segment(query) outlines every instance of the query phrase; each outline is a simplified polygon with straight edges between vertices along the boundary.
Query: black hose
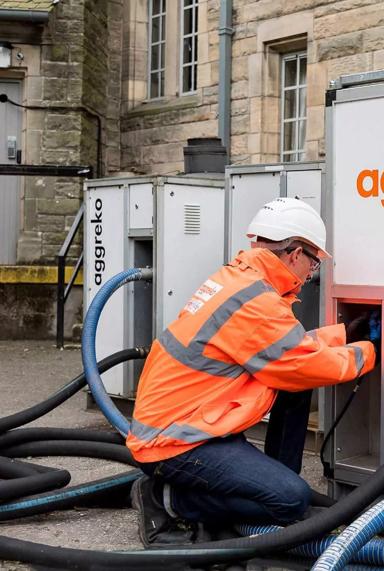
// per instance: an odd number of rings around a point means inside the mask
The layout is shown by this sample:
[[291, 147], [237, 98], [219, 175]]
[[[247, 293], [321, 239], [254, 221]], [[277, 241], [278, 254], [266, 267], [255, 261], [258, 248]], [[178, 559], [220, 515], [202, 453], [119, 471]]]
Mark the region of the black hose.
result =
[[[13, 429], [33, 421], [49, 412], [64, 402], [86, 385], [86, 381], [84, 371], [80, 375], [71, 381], [45, 400], [24, 410], [5, 417], [0, 419], [0, 433]], [[149, 347], [138, 347], [117, 352], [97, 363], [100, 374], [117, 365], [128, 360], [145, 358], [149, 351]]]
[[255, 537], [233, 539], [189, 546], [159, 550], [137, 551], [127, 551], [123, 553], [110, 553], [52, 547], [0, 536], [0, 558], [50, 566], [54, 568], [60, 567], [89, 571], [113, 569], [127, 569], [131, 571], [185, 569], [186, 565], [201, 565], [205, 566], [216, 563], [247, 560], [253, 557], [272, 554], [278, 551], [290, 549], [296, 546], [322, 536], [336, 528], [347, 520], [351, 520], [384, 491], [384, 467], [380, 467], [369, 480], [327, 510], [309, 519], [272, 533]]
[[111, 444], [100, 442], [61, 440], [33, 442], [23, 444], [19, 444], [8, 448], [2, 449], [2, 454], [11, 458], [19, 458], [31, 456], [72, 456], [89, 457], [116, 461], [135, 466], [136, 464], [129, 450], [125, 445]]
[[44, 491], [51, 490], [65, 486], [70, 482], [71, 476], [67, 470], [52, 470], [49, 472], [43, 473], [20, 477], [10, 480], [0, 482], [0, 502], [3, 501]]
[[113, 476], [66, 488], [57, 492], [48, 492], [0, 505], [0, 521], [6, 521], [18, 518], [50, 512], [56, 510], [62, 510], [72, 508], [75, 506], [85, 506], [90, 507], [101, 504], [109, 507], [118, 501], [120, 506], [130, 507], [130, 492], [133, 482], [142, 474], [141, 470], [132, 470], [128, 472], [117, 474]]
[[25, 477], [26, 476], [34, 475], [37, 473], [36, 469], [32, 466], [12, 459], [0, 456], [0, 478], [4, 479], [11, 478]]
[[338, 501], [334, 499], [311, 488], [311, 493], [310, 504], [311, 506], [320, 507], [330, 507], [336, 503]]
[[6, 447], [13, 446], [22, 443], [44, 440], [67, 440], [94, 441], [107, 443], [125, 445], [125, 440], [118, 432], [96, 430], [82, 429], [54, 428], [27, 428], [14, 430], [0, 436], [0, 450]]
[[328, 478], [333, 478], [334, 475], [333, 470], [331, 467], [331, 463], [326, 461], [324, 456], [327, 445], [330, 439], [333, 435], [336, 428], [351, 404], [355, 396], [358, 391], [363, 380], [364, 376], [357, 379], [355, 386], [341, 410], [332, 424], [330, 428], [323, 441], [320, 451], [320, 459], [322, 463], [324, 471], [324, 476]]

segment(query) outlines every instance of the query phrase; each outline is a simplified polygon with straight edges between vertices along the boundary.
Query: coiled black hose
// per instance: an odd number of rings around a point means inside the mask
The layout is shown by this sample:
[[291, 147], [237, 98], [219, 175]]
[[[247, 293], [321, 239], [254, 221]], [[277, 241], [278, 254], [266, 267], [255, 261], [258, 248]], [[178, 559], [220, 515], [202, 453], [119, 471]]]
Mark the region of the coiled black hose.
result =
[[101, 442], [61, 440], [46, 440], [48, 441], [31, 442], [2, 449], [2, 454], [10, 458], [19, 458], [33, 456], [75, 456], [96, 458], [115, 461], [135, 466], [136, 464], [128, 448], [124, 445]]
[[[43, 402], [0, 420], [0, 454], [0, 477], [8, 480], [0, 481], [0, 502], [6, 501], [56, 489], [67, 485], [70, 480], [70, 472], [15, 461], [10, 458], [40, 455], [71, 455], [95, 457], [123, 462], [130, 465], [134, 465], [133, 459], [125, 444], [124, 440], [118, 433], [107, 431], [97, 431], [73, 429], [35, 428], [6, 431], [36, 419], [45, 414], [72, 396], [86, 384], [84, 373], [76, 378]], [[117, 352], [98, 363], [99, 371], [103, 372], [116, 365], [127, 360], [144, 358], [148, 353], [149, 349], [145, 347], [138, 347]]]

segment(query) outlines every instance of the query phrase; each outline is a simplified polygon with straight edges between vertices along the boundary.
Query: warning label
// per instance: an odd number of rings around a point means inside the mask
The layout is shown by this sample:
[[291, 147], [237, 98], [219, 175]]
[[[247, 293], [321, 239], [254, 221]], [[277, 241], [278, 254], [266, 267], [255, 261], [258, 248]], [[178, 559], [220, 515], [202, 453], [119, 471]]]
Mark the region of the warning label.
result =
[[195, 295], [196, 297], [201, 299], [204, 301], [208, 301], [215, 295], [223, 288], [223, 286], [211, 280], [208, 280], [196, 291]]

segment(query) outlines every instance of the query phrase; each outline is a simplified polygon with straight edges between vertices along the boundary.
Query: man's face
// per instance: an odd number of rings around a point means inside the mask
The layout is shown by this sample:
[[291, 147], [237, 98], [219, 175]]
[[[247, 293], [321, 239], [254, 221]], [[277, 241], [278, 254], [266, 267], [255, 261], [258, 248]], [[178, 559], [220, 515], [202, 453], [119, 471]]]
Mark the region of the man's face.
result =
[[293, 247], [288, 248], [281, 258], [284, 263], [295, 273], [302, 283], [292, 293], [299, 293], [304, 283], [310, 280], [315, 272], [319, 269], [321, 262], [318, 256], [318, 250], [312, 246], [306, 244], [301, 246]]

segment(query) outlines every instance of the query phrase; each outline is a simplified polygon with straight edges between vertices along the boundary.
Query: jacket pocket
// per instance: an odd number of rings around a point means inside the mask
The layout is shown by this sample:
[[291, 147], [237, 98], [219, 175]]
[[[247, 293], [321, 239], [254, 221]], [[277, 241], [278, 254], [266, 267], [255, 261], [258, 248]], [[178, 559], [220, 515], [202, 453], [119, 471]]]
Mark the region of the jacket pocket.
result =
[[208, 404], [203, 406], [201, 412], [203, 420], [208, 424], [213, 424], [232, 411], [237, 408], [242, 406], [241, 402], [235, 401], [228, 401], [230, 402], [222, 403]]

